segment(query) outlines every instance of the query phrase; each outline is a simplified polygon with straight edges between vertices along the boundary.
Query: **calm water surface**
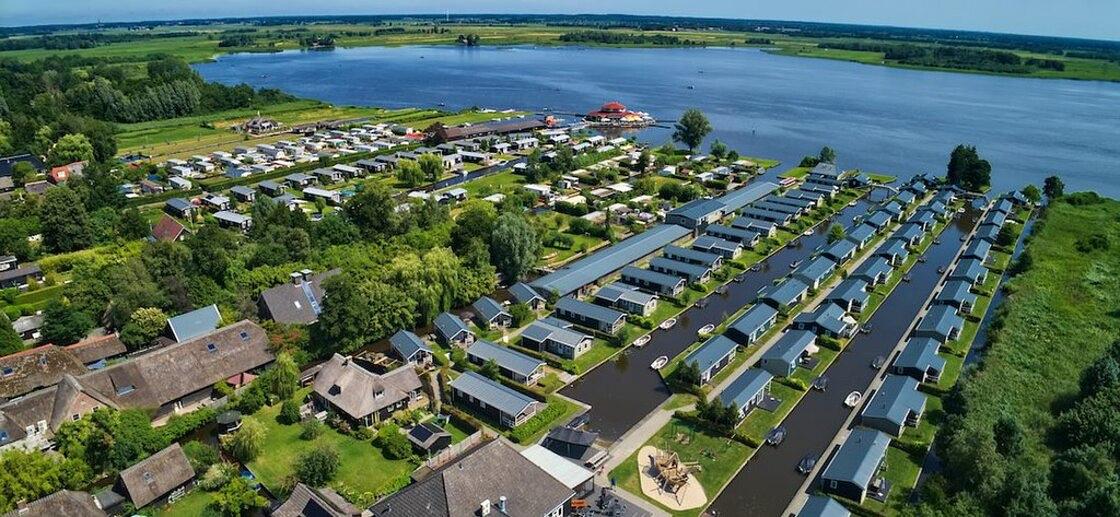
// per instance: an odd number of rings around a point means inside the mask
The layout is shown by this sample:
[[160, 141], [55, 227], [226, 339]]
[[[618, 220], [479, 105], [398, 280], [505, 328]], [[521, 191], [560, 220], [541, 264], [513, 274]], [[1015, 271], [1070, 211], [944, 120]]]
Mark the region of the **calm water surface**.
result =
[[[781, 159], [787, 167], [826, 144], [836, 148], [843, 166], [908, 175], [919, 171], [943, 173], [949, 151], [958, 143], [973, 143], [993, 163], [995, 188], [1009, 190], [1060, 172], [1069, 189], [1092, 189], [1114, 197], [1120, 196], [1120, 170], [1114, 165], [1120, 156], [1120, 83], [1029, 79], [895, 69], [836, 61], [778, 56], [753, 49], [606, 49], [529, 47], [481, 48], [438, 47], [364, 48], [325, 51], [230, 55], [195, 67], [207, 80], [280, 88], [296, 95], [335, 103], [397, 107], [446, 105], [449, 110], [473, 106], [581, 114], [609, 100], [617, 100], [666, 120], [675, 120], [685, 108], [696, 107], [706, 112], [716, 129], [713, 135], [745, 154]], [[643, 132], [641, 138], [659, 144], [668, 139], [669, 130], [655, 128]]]

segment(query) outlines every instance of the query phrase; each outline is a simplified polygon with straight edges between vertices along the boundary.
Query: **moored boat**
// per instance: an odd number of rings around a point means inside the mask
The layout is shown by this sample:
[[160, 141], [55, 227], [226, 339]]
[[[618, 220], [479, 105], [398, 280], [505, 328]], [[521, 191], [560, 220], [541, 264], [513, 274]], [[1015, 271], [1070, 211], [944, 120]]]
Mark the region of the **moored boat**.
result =
[[676, 318], [671, 318], [666, 320], [659, 325], [661, 329], [666, 330], [671, 329], [677, 322]]
[[669, 359], [667, 356], [663, 355], [658, 357], [651, 363], [650, 368], [654, 370], [658, 370], [665, 366]]
[[698, 330], [698, 334], [702, 336], [705, 335], [710, 334], [715, 329], [715, 325], [711, 324], [709, 324], [702, 327]]
[[650, 341], [651, 337], [648, 333], [636, 339], [633, 343], [634, 347], [640, 348], [644, 347]]
[[862, 393], [858, 391], [853, 391], [847, 395], [847, 396], [844, 400], [844, 405], [847, 407], [852, 408], [859, 404], [859, 403], [862, 398]]

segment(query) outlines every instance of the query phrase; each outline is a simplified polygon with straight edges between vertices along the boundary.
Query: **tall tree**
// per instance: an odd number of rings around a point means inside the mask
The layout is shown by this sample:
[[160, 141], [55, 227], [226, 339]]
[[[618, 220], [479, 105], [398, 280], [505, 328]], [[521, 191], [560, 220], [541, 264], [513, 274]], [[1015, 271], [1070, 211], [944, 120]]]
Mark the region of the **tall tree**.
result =
[[230, 478], [226, 484], [213, 494], [210, 508], [220, 515], [230, 517], [239, 517], [253, 514], [254, 510], [262, 509], [268, 506], [268, 500], [257, 492], [243, 477], [234, 475]]
[[432, 153], [428, 153], [421, 156], [418, 161], [419, 167], [423, 174], [424, 179], [430, 182], [434, 182], [438, 180], [443, 173], [443, 162], [441, 157]]
[[0, 356], [5, 356], [23, 350], [24, 347], [22, 339], [18, 332], [12, 327], [12, 323], [6, 313], [0, 310]]
[[1021, 192], [1026, 199], [1032, 203], [1037, 203], [1042, 199], [1042, 194], [1038, 187], [1032, 184], [1029, 184], [1022, 189]]
[[67, 301], [56, 299], [48, 304], [44, 311], [44, 321], [42, 333], [44, 341], [60, 346], [72, 344], [85, 337], [90, 329], [94, 328], [94, 322], [85, 314], [75, 309]]
[[1059, 176], [1054, 175], [1046, 178], [1044, 182], [1043, 191], [1044, 194], [1048, 200], [1052, 201], [1061, 197], [1064, 195], [1064, 183]]
[[846, 232], [843, 226], [839, 224], [834, 224], [830, 226], [827, 238], [829, 244], [833, 243], [845, 238]]
[[675, 125], [675, 130], [672, 135], [672, 139], [677, 142], [682, 143], [688, 147], [691, 153], [700, 147], [705, 137], [712, 131], [712, 127], [706, 116], [698, 109], [693, 108], [685, 111], [679, 120]]
[[49, 250], [55, 252], [67, 252], [82, 249], [89, 246], [93, 240], [93, 234], [88, 215], [78, 196], [73, 190], [64, 187], [49, 190], [44, 197], [40, 213], [43, 241], [44, 246]]
[[335, 352], [351, 352], [370, 342], [386, 337], [397, 330], [415, 324], [416, 301], [413, 295], [374, 279], [361, 277], [353, 273], [344, 273], [328, 280], [325, 284], [326, 294], [318, 323], [313, 328], [313, 336], [324, 354]]
[[492, 261], [507, 283], [515, 282], [531, 270], [535, 264], [540, 247], [540, 241], [536, 232], [523, 215], [511, 212], [503, 213], [497, 220], [491, 237], [490, 246]]
[[239, 430], [232, 434], [222, 437], [222, 446], [234, 457], [244, 463], [251, 461], [257, 457], [263, 452], [264, 442], [267, 435], [267, 429], [257, 420], [247, 418], [243, 421]]
[[837, 157], [835, 150], [827, 146], [823, 146], [818, 155], [818, 159], [820, 163], [824, 163], [835, 164]]
[[88, 138], [83, 134], [68, 134], [61, 137], [50, 150], [48, 154], [48, 161], [53, 165], [62, 165], [82, 161], [92, 161], [94, 157], [94, 149]]
[[424, 173], [421, 168], [415, 161], [409, 160], [401, 160], [397, 167], [396, 177], [405, 187], [410, 188], [420, 185], [424, 179]]
[[355, 195], [345, 206], [345, 212], [349, 219], [355, 224], [366, 239], [373, 239], [397, 233], [400, 226], [400, 217], [396, 210], [397, 204], [388, 188], [379, 182], [371, 182], [360, 192]]

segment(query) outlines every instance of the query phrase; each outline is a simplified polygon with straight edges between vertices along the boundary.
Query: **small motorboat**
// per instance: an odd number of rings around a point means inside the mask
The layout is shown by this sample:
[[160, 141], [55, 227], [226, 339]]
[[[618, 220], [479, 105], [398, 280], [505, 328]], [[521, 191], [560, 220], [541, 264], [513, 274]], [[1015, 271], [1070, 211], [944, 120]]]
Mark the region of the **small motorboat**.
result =
[[749, 268], [749, 271], [756, 272], [761, 271], [762, 267], [761, 264], [756, 263]]
[[767, 435], [765, 442], [773, 446], [777, 446], [781, 444], [784, 440], [786, 436], [787, 432], [785, 428], [781, 426], [777, 426], [770, 431]]
[[702, 336], [709, 334], [715, 330], [715, 325], [711, 324], [707, 324], [698, 330], [698, 334]]
[[698, 300], [694, 303], [694, 307], [702, 309], [702, 308], [706, 307], [708, 303], [708, 299], [706, 297]]
[[808, 475], [814, 468], [818, 461], [818, 455], [814, 453], [809, 453], [800, 460], [797, 467], [798, 472], [804, 475]]
[[856, 207], [858, 203], [857, 202], [855, 199], [848, 204], [849, 207]]
[[965, 242], [967, 240], [967, 236], [961, 236], [959, 240], [961, 241], [959, 242]]
[[938, 274], [944, 274], [946, 269], [944, 266], [940, 266], [937, 270]]
[[804, 237], [805, 236], [811, 236], [813, 235], [813, 231], [812, 229], [808, 229], [803, 232]]
[[715, 292], [720, 295], [726, 294], [729, 289], [728, 287], [725, 283], [724, 285], [720, 285], [716, 290]]
[[927, 258], [924, 256], [918, 256], [920, 257], [916, 260], [920, 263], [924, 263], [927, 262]]
[[862, 393], [859, 391], [853, 391], [846, 396], [844, 400], [844, 404], [846, 407], [853, 408], [858, 405], [862, 398]]
[[861, 333], [862, 333], [866, 334], [871, 332], [872, 330], [872, 324], [868, 322], [860, 326], [859, 331]]
[[940, 245], [941, 243], [941, 242], [940, 238], [936, 238], [934, 241], [935, 246], [936, 245]]
[[669, 359], [667, 356], [663, 355], [658, 357], [651, 363], [650, 368], [654, 370], [658, 370], [665, 366], [668, 363]]
[[957, 213], [963, 214], [964, 212], [965, 214], [965, 208], [963, 207], [959, 208], [958, 207]]
[[689, 85], [688, 84], [687, 89], [692, 90], [696, 89], [695, 88], [694, 85]]
[[909, 275], [904, 275], [903, 279], [901, 280], [904, 282], [910, 282], [911, 280], [911, 276]]
[[648, 333], [636, 339], [633, 343], [634, 347], [640, 348], [644, 347], [650, 341], [651, 337]]
[[885, 357], [880, 355], [875, 357], [871, 363], [872, 368], [877, 370], [881, 368], [885, 362]]
[[743, 283], [746, 279], [746, 275], [744, 274], [740, 274], [735, 276], [733, 280], [738, 283]]
[[822, 392], [826, 390], [828, 384], [829, 378], [822, 375], [814, 379], [811, 385], [811, 388]]
[[792, 269], [796, 269], [801, 263], [801, 261], [794, 261], [790, 263], [789, 266]]
[[676, 318], [671, 318], [666, 320], [659, 325], [660, 329], [666, 330], [671, 329], [677, 322]]

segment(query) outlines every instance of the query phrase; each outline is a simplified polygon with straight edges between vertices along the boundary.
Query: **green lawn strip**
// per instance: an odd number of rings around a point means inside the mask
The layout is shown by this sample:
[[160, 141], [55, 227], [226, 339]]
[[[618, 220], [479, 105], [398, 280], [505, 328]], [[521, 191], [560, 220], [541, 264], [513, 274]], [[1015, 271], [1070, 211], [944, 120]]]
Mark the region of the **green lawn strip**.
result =
[[461, 442], [476, 431], [475, 430], [465, 425], [458, 422], [456, 418], [451, 418], [446, 424], [442, 425], [442, 428], [451, 435], [453, 445], [454, 444]]
[[213, 500], [213, 493], [195, 487], [186, 495], [178, 499], [172, 504], [166, 504], [155, 510], [155, 517], [194, 517], [206, 514], [206, 509]]
[[756, 440], [761, 444], [764, 440], [767, 433], [774, 427], [781, 423], [796, 406], [805, 392], [775, 380], [771, 385], [770, 391], [773, 396], [781, 401], [779, 407], [773, 412], [755, 408], [740, 424], [738, 429], [748, 436]]
[[881, 476], [892, 483], [892, 487], [886, 501], [882, 502], [869, 498], [864, 501], [862, 508], [871, 510], [876, 513], [884, 515], [897, 515], [910, 505], [909, 500], [909, 493], [920, 473], [920, 465], [925, 456], [914, 451], [907, 451], [896, 446], [896, 442], [892, 442], [887, 451], [884, 470]]
[[[723, 437], [712, 436], [684, 421], [674, 417], [652, 437], [645, 443], [662, 450], [675, 451], [683, 462], [698, 462], [699, 471], [693, 474], [703, 487], [711, 503], [716, 493], [729, 481], [752, 453], [753, 449], [739, 442]], [[645, 497], [640, 487], [638, 468], [638, 459], [639, 449], [609, 473], [611, 478], [622, 488], [677, 516], [699, 516], [704, 506], [691, 510], [674, 512]]]
[[64, 285], [60, 285], [42, 287], [36, 290], [21, 293], [15, 297], [14, 302], [17, 305], [35, 304], [42, 302], [49, 301], [61, 296]]
[[798, 166], [787, 170], [779, 174], [778, 178], [789, 178], [798, 179], [803, 178], [809, 174], [810, 168]]
[[[341, 462], [332, 486], [347, 489], [339, 493], [355, 492], [359, 494], [368, 492], [378, 494], [394, 480], [409, 474], [418, 465], [410, 461], [387, 459], [378, 448], [371, 443], [343, 435], [330, 428], [326, 429], [320, 437], [312, 442], [300, 439], [301, 425], [282, 425], [275, 420], [281, 408], [279, 404], [263, 408], [255, 414], [246, 418], [254, 419], [266, 427], [265, 443], [262, 449], [266, 452], [247, 465], [261, 483], [274, 493], [279, 491], [287, 477], [292, 473], [294, 464], [300, 454], [322, 444], [333, 446], [339, 453]], [[309, 393], [309, 388], [297, 393], [297, 399], [301, 399]]]

